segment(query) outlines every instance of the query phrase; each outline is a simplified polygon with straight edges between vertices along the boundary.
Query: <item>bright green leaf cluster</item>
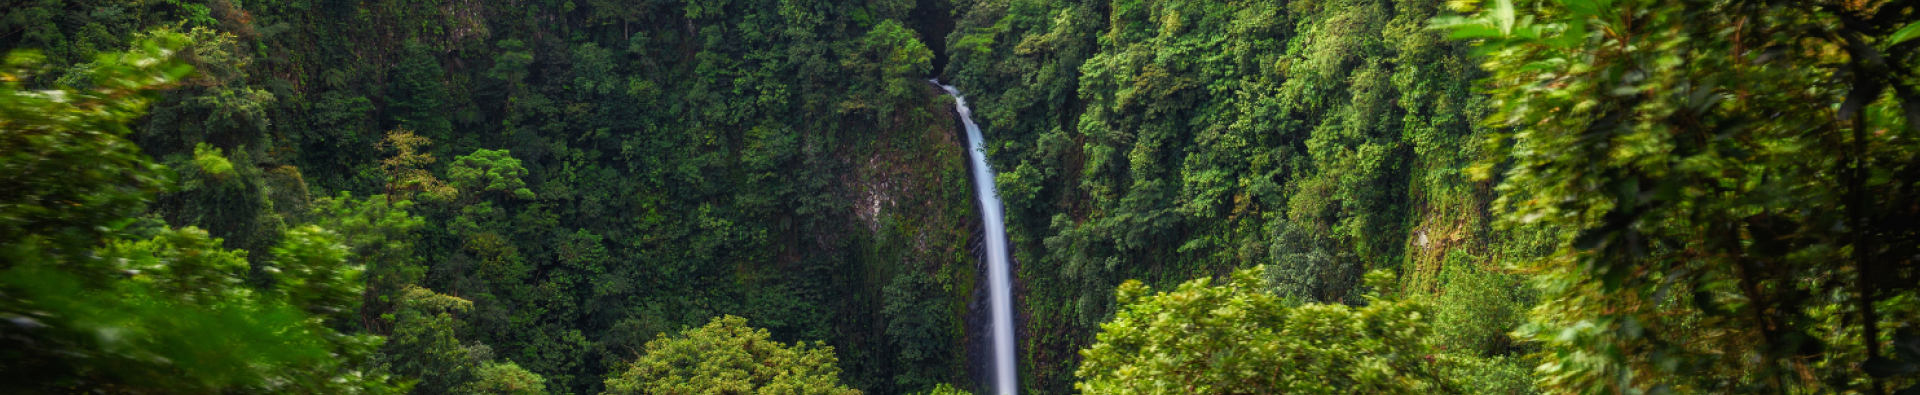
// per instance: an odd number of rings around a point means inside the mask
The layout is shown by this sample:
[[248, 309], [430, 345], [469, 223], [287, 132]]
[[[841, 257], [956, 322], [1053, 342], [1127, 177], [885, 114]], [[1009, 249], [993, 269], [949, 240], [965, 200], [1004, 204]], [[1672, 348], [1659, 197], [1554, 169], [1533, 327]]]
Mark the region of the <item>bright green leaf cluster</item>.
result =
[[205, 143], [200, 143], [194, 147], [193, 163], [202, 171], [219, 179], [224, 179], [232, 175], [234, 169], [232, 163], [222, 154], [221, 149], [209, 145]]
[[473, 193], [497, 191], [506, 192], [520, 199], [531, 199], [535, 197], [520, 178], [528, 173], [518, 159], [513, 158], [508, 150], [496, 150], [480, 149], [470, 155], [458, 156], [449, 169], [448, 176], [452, 185], [463, 190]]
[[[1351, 393], [1394, 394], [1434, 393], [1448, 389], [1430, 343], [1430, 307], [1422, 303], [1369, 296], [1365, 307], [1313, 303], [1292, 308], [1267, 291], [1261, 275], [1265, 267], [1236, 271], [1226, 283], [1216, 286], [1207, 278], [1185, 282], [1174, 291], [1154, 293], [1136, 280], [1122, 284], [1118, 291], [1121, 308], [1112, 321], [1103, 325], [1096, 344], [1081, 352], [1084, 359], [1075, 388], [1086, 394], [1232, 394], [1271, 393], [1342, 394]], [[1384, 271], [1368, 275], [1376, 287], [1391, 284]]]
[[859, 395], [860, 391], [846, 388], [838, 381], [840, 372], [832, 348], [819, 344], [797, 344], [793, 346], [770, 340], [767, 330], [747, 326], [745, 319], [733, 316], [716, 317], [704, 327], [687, 330], [671, 338], [664, 334], [647, 344], [646, 354], [621, 375], [606, 381], [608, 395], [646, 394], [651, 395], [736, 394], [779, 395]]

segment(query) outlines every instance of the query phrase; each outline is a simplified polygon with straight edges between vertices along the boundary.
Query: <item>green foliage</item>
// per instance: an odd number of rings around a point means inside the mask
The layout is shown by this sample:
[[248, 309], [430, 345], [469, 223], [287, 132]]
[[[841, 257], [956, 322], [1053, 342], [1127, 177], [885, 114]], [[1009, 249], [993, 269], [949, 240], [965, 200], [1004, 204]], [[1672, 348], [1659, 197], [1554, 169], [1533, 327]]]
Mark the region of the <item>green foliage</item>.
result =
[[932, 52], [917, 39], [914, 32], [893, 20], [884, 20], [859, 39], [857, 56], [841, 62], [850, 72], [869, 74], [879, 87], [860, 87], [854, 91], [859, 93], [841, 104], [841, 111], [855, 111], [870, 108], [878, 109], [878, 118], [887, 119], [897, 108], [924, 109], [927, 101], [925, 75], [931, 68]]
[[534, 195], [520, 178], [528, 173], [518, 159], [513, 158], [507, 150], [494, 150], [480, 149], [469, 155], [457, 157], [449, 169], [448, 176], [451, 185], [472, 194], [496, 191], [507, 192], [518, 199], [533, 199]]
[[[430, 393], [596, 393], [612, 371], [677, 379], [613, 376], [612, 391], [756, 381], [624, 365], [651, 335], [732, 312], [768, 328], [681, 334], [642, 361], [688, 361], [664, 350], [741, 361], [729, 345], [824, 339], [847, 359], [802, 346], [779, 357], [842, 366], [847, 386], [879, 393], [954, 392], [970, 278], [965, 188], [946, 107], [922, 81], [949, 54], [942, 78], [965, 90], [986, 133], [1020, 260], [1024, 387], [1032, 394], [1070, 393], [1076, 351], [1105, 341], [1080, 370], [1093, 390], [1302, 390], [1532, 392], [1533, 371], [1550, 392], [1889, 393], [1920, 384], [1920, 269], [1916, 73], [1920, 10], [1908, 2], [1454, 1], [1452, 14], [1434, 0], [1193, 1], [1003, 0], [932, 4], [907, 1], [259, 1], [12, 0], [0, 5], [0, 46], [43, 50], [10, 54], [0, 75], [0, 380], [0, 392], [394, 393], [374, 361]], [[1189, 288], [1112, 303], [1123, 278], [1163, 286], [1261, 265], [1266, 283]], [[1398, 271], [1397, 299], [1366, 296], [1362, 275], [1375, 268]], [[952, 15], [957, 25], [949, 37], [919, 37], [929, 27]], [[813, 377], [806, 388], [845, 393], [838, 380]], [[1517, 313], [1538, 300], [1527, 325]]]
[[964, 391], [950, 385], [942, 383], [944, 384], [939, 384], [927, 390], [913, 393], [915, 395], [973, 395], [970, 392]]
[[429, 139], [445, 141], [452, 137], [452, 125], [447, 113], [449, 97], [446, 87], [446, 74], [439, 61], [427, 46], [415, 41], [406, 42], [403, 58], [393, 66], [391, 83], [387, 90], [387, 96], [392, 104], [392, 120], [399, 128], [417, 131]]
[[516, 87], [524, 84], [529, 65], [533, 63], [533, 56], [525, 50], [525, 45], [522, 41], [513, 39], [500, 40], [496, 45], [500, 53], [494, 60], [494, 66], [485, 74], [489, 77], [504, 81]]
[[243, 254], [220, 249], [203, 233], [188, 227], [143, 243], [120, 244], [110, 250], [132, 264], [123, 270], [147, 269], [135, 277], [96, 285], [82, 279], [90, 273], [58, 269], [52, 261], [24, 261], [0, 275], [0, 284], [8, 293], [0, 302], [0, 314], [6, 315], [7, 350], [0, 360], [8, 393], [49, 393], [79, 389], [176, 393], [211, 392], [234, 390], [285, 393], [397, 393], [378, 375], [352, 368], [353, 355], [364, 355], [379, 339], [345, 336], [314, 325], [307, 315], [289, 304], [278, 302], [277, 293], [259, 292], [239, 286], [245, 274]]
[[[350, 333], [395, 334], [401, 291], [411, 284], [470, 299], [474, 308], [450, 317], [463, 345], [486, 345], [530, 373], [538, 373], [554, 393], [598, 393], [606, 374], [659, 332], [730, 313], [751, 318], [778, 340], [825, 340], [844, 353], [847, 386], [891, 394], [964, 378], [962, 313], [972, 282], [964, 249], [972, 216], [948, 107], [924, 81], [939, 56], [914, 33], [949, 16], [946, 5], [901, 0], [841, 2], [540, 1], [510, 4], [495, 0], [450, 3], [392, 0], [359, 2], [186, 0], [146, 2], [21, 0], [0, 5], [0, 36], [0, 48], [42, 48], [49, 61], [20, 82], [23, 90], [86, 85], [87, 60], [104, 48], [121, 48], [154, 27], [193, 39], [174, 53], [199, 73], [175, 76], [170, 91], [152, 96], [152, 114], [132, 120], [132, 142], [176, 171], [178, 188], [151, 201], [148, 218], [203, 230], [249, 260], [248, 285], [262, 290], [288, 283], [269, 271], [282, 263], [274, 247], [299, 247], [289, 254], [327, 255], [322, 238], [344, 246], [365, 283], [356, 317], [326, 310], [325, 326]], [[198, 163], [216, 149], [233, 170], [211, 171]], [[461, 165], [456, 157], [483, 149], [513, 152]], [[869, 236], [878, 223], [894, 223], [899, 236]], [[939, 309], [883, 313], [888, 303]], [[104, 218], [122, 220], [138, 213], [137, 203]], [[153, 220], [129, 225], [146, 240]], [[90, 248], [100, 236], [76, 237]]]
[[252, 54], [239, 36], [207, 26], [200, 26], [177, 33], [173, 27], [135, 35], [179, 34], [191, 41], [175, 55], [196, 71], [164, 94], [151, 113], [138, 123], [139, 132], [131, 137], [141, 148], [178, 172], [178, 188], [154, 200], [151, 210], [172, 224], [198, 227], [226, 240], [229, 247], [251, 250], [257, 266], [288, 224], [269, 199], [270, 188], [262, 170], [272, 166], [260, 166], [270, 144], [266, 132], [272, 123], [267, 111], [279, 98], [252, 82], [255, 64]]
[[1483, 357], [1450, 353], [1445, 355], [1444, 363], [1440, 374], [1457, 383], [1455, 387], [1477, 394], [1528, 395], [1542, 393], [1535, 383], [1532, 366], [1525, 359], [1514, 357]]
[[1518, 346], [1507, 334], [1523, 324], [1525, 311], [1534, 302], [1528, 296], [1521, 277], [1500, 271], [1494, 265], [1470, 261], [1475, 258], [1456, 250], [1449, 254], [1442, 268], [1438, 296], [1432, 301], [1435, 308], [1434, 328], [1441, 338], [1444, 349], [1461, 355], [1478, 356], [1496, 356], [1514, 354]]
[[337, 332], [324, 325], [329, 313], [351, 309], [359, 288], [342, 247], [315, 228], [283, 235], [285, 248], [275, 249], [276, 266], [287, 269], [278, 286], [247, 286], [248, 252], [221, 248], [222, 240], [196, 228], [159, 227], [145, 240], [120, 239], [131, 220], [128, 209], [145, 201], [158, 186], [154, 166], [121, 137], [128, 133], [125, 123], [141, 114], [145, 91], [185, 75], [186, 67], [173, 57], [176, 49], [189, 45], [186, 35], [162, 31], [142, 37], [130, 52], [103, 54], [83, 72], [88, 87], [22, 91], [20, 71], [36, 62], [33, 55], [10, 54], [4, 89], [0, 89], [0, 111], [8, 155], [0, 160], [11, 176], [9, 192], [38, 200], [3, 203], [5, 232], [0, 234], [0, 254], [6, 264], [0, 275], [0, 339], [0, 370], [7, 393], [96, 392], [131, 393], [257, 392], [262, 393], [390, 394], [400, 392], [384, 375], [364, 368], [380, 337]]
[[228, 240], [228, 246], [263, 253], [277, 243], [277, 238], [286, 226], [285, 217], [275, 210], [269, 195], [270, 191], [261, 168], [243, 164], [252, 162], [252, 156], [244, 149], [229, 151], [213, 148], [209, 143], [208, 148], [190, 156], [185, 153], [165, 156], [163, 163], [173, 168], [179, 182], [175, 190], [158, 196], [149, 210], [170, 223], [199, 227], [218, 237]]
[[317, 199], [312, 205], [312, 223], [335, 239], [362, 265], [365, 290], [354, 295], [363, 295], [359, 320], [369, 330], [386, 333], [383, 323], [375, 317], [392, 312], [397, 298], [409, 284], [418, 284], [424, 279], [426, 271], [414, 247], [420, 238], [417, 232], [427, 221], [410, 213], [411, 202], [405, 200], [393, 201], [378, 195], [360, 199], [353, 198], [349, 192], [342, 191], [334, 197]]
[[1356, 265], [1350, 265], [1352, 253], [1341, 253], [1339, 247], [1331, 239], [1312, 236], [1305, 227], [1288, 223], [1280, 233], [1271, 252], [1272, 260], [1278, 263], [1264, 272], [1275, 294], [1295, 304], [1316, 301], [1339, 301], [1357, 293], [1358, 274]]
[[[1428, 19], [1442, 14], [1440, 2], [1423, 0], [1231, 1], [1012, 1], [969, 2], [949, 42], [954, 60], [946, 73], [968, 96], [977, 120], [984, 125], [1022, 272], [1029, 312], [1029, 392], [1066, 393], [1071, 378], [1048, 366], [1072, 366], [1072, 352], [1092, 342], [1096, 326], [1116, 313], [1110, 295], [1123, 278], [1162, 286], [1259, 265], [1289, 303], [1359, 303], [1362, 274], [1376, 268], [1406, 272], [1409, 286], [1430, 283], [1448, 249], [1497, 250], [1510, 239], [1487, 225], [1488, 183], [1476, 183], [1460, 172], [1482, 156], [1476, 143], [1485, 130], [1474, 122], [1487, 112], [1485, 97], [1473, 94], [1479, 73], [1465, 43], [1447, 42], [1443, 33], [1426, 29]], [[1423, 294], [1438, 288], [1409, 288]]]
[[200, 143], [195, 146], [193, 154], [193, 163], [203, 172], [223, 180], [233, 175], [234, 170], [232, 163], [224, 156], [219, 148], [209, 146], [205, 143]]
[[902, 388], [921, 388], [939, 384], [944, 377], [933, 375], [954, 367], [950, 362], [956, 355], [950, 333], [959, 321], [951, 309], [949, 300], [938, 292], [937, 279], [917, 273], [903, 273], [896, 276], [883, 290], [885, 301], [880, 315], [886, 318], [886, 334], [891, 348], [897, 357], [893, 362], [899, 367], [908, 368], [906, 374], [895, 376], [894, 383]]
[[463, 386], [478, 380], [474, 369], [486, 359], [485, 351], [472, 350], [455, 337], [455, 322], [453, 314], [470, 312], [473, 304], [467, 300], [440, 294], [421, 288], [409, 286], [398, 293], [398, 309], [393, 315], [394, 329], [383, 353], [381, 365], [394, 374], [419, 380], [412, 389], [412, 394], [442, 394], [463, 393]]
[[[1407, 394], [1452, 391], [1438, 364], [1428, 338], [1434, 334], [1426, 321], [1432, 308], [1422, 303], [1368, 295], [1367, 307], [1315, 304], [1290, 307], [1279, 298], [1266, 292], [1260, 276], [1265, 267], [1236, 271], [1227, 283], [1215, 287], [1206, 277], [1183, 283], [1175, 291], [1154, 293], [1136, 280], [1125, 283], [1117, 290], [1121, 310], [1104, 325], [1096, 343], [1081, 353], [1085, 359], [1076, 374], [1081, 380], [1074, 388], [1089, 394], [1136, 394], [1349, 393]], [[1388, 285], [1385, 272], [1374, 272], [1369, 281], [1376, 287]]]
[[405, 129], [389, 131], [379, 145], [383, 150], [392, 150], [392, 155], [380, 161], [380, 165], [386, 174], [386, 195], [392, 199], [407, 200], [417, 194], [423, 201], [434, 202], [444, 202], [456, 199], [459, 193], [458, 189], [436, 178], [426, 167], [437, 160], [431, 153], [421, 152], [432, 142]]
[[34, 237], [74, 252], [100, 240], [109, 232], [100, 226], [132, 216], [146, 196], [165, 186], [159, 167], [139, 153], [139, 148], [124, 138], [130, 131], [126, 124], [144, 113], [152, 98], [149, 90], [165, 87], [184, 77], [191, 68], [173, 59], [177, 50], [188, 44], [185, 35], [162, 32], [137, 43], [130, 51], [98, 55], [87, 67], [83, 86], [39, 90], [29, 89], [25, 82], [40, 77], [46, 66], [40, 53], [25, 51], [9, 52], [0, 73], [0, 186], [0, 226], [0, 241], [11, 245]]
[[463, 393], [489, 395], [546, 395], [545, 379], [538, 375], [528, 371], [511, 362], [501, 363], [488, 362], [482, 365], [473, 372], [478, 378], [463, 388]]
[[181, 298], [184, 303], [211, 304], [222, 300], [245, 296], [248, 290], [242, 286], [241, 278], [235, 275], [247, 271], [246, 251], [221, 250], [219, 239], [212, 238], [203, 230], [190, 227], [182, 229], [168, 229], [148, 240], [112, 240], [102, 250], [102, 255], [121, 260], [125, 269], [136, 274], [129, 280], [151, 287], [154, 291]]
[[672, 338], [662, 334], [659, 339], [649, 342], [645, 354], [620, 376], [607, 380], [607, 394], [654, 394], [658, 395], [739, 393], [748, 394], [821, 394], [858, 395], [860, 391], [846, 388], [839, 383], [839, 369], [832, 348], [820, 343], [787, 345], [770, 339], [767, 330], [748, 327], [744, 318], [725, 316], [716, 318], [705, 326], [684, 331]]
[[329, 320], [343, 320], [359, 310], [362, 291], [366, 285], [362, 277], [364, 266], [356, 264], [348, 265], [349, 247], [341, 242], [341, 237], [331, 231], [312, 225], [291, 228], [283, 237], [281, 243], [270, 250], [274, 256], [270, 270], [282, 291], [289, 296], [289, 302], [321, 318]]
[[1464, 17], [1440, 20], [1456, 37], [1476, 40], [1489, 73], [1490, 94], [1499, 111], [1487, 123], [1512, 130], [1486, 142], [1494, 153], [1476, 169], [1481, 177], [1501, 177], [1497, 209], [1508, 226], [1538, 225], [1566, 229], [1550, 255], [1518, 263], [1535, 276], [1542, 300], [1519, 335], [1544, 346], [1538, 371], [1544, 390], [1571, 393], [1882, 393], [1914, 390], [1917, 355], [1899, 347], [1915, 342], [1913, 297], [1920, 289], [1913, 257], [1920, 233], [1915, 227], [1916, 144], [1911, 137], [1920, 127], [1920, 92], [1915, 92], [1916, 43], [1893, 36], [1918, 18], [1913, 5], [1582, 0], [1557, 2], [1494, 1]]
[[[242, 39], [233, 34], [202, 26], [182, 32], [193, 44], [181, 49], [178, 58], [194, 67], [195, 73], [182, 81], [180, 86], [165, 93], [166, 100], [156, 107], [142, 126], [137, 140], [145, 151], [158, 156], [193, 153], [197, 156], [197, 146], [203, 143], [230, 148], [245, 146], [261, 148], [270, 143], [265, 134], [272, 122], [268, 114], [269, 108], [280, 98], [262, 87], [251, 83], [255, 60]], [[170, 30], [160, 30], [149, 34], [172, 34]]]

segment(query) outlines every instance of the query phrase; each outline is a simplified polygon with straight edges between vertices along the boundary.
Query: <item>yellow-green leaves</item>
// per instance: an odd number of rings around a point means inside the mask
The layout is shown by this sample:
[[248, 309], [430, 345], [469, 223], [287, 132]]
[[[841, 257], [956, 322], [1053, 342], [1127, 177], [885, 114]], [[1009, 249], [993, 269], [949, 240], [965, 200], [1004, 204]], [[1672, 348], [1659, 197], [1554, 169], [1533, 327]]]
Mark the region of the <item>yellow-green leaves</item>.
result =
[[220, 249], [221, 239], [208, 236], [206, 231], [188, 226], [181, 229], [168, 229], [147, 240], [116, 240], [103, 249], [102, 254], [119, 263], [120, 269], [132, 274], [130, 280], [145, 284], [188, 303], [209, 304], [245, 296], [250, 291], [241, 286], [248, 268], [246, 251]]
[[529, 371], [512, 362], [498, 363], [488, 362], [474, 371], [477, 380], [462, 388], [467, 394], [492, 395], [546, 395], [546, 380], [538, 374]]
[[[1084, 358], [1075, 388], [1086, 394], [1173, 394], [1344, 393], [1405, 394], [1440, 392], [1447, 389], [1429, 341], [1428, 305], [1389, 298], [1370, 298], [1367, 307], [1315, 304], [1291, 307], [1267, 291], [1261, 279], [1263, 268], [1236, 271], [1225, 284], [1215, 285], [1207, 278], [1182, 283], [1175, 291], [1155, 293], [1135, 280], [1122, 284], [1117, 292], [1122, 306], [1111, 322], [1103, 325], [1097, 342], [1080, 353]], [[1391, 275], [1379, 270], [1367, 276], [1370, 284], [1389, 285]]]
[[234, 168], [232, 164], [222, 153], [221, 149], [202, 142], [196, 145], [194, 149], [193, 162], [201, 171], [212, 176], [217, 179], [224, 180], [233, 174]]
[[387, 132], [385, 138], [376, 146], [384, 151], [391, 151], [391, 156], [380, 160], [380, 166], [387, 174], [387, 198], [407, 201], [418, 194], [422, 201], [435, 202], [444, 202], [456, 199], [459, 195], [459, 190], [435, 177], [426, 167], [437, 160], [431, 153], [423, 151], [432, 143], [428, 138], [419, 136], [412, 131], [403, 128]]
[[796, 344], [791, 346], [772, 340], [766, 330], [747, 326], [745, 319], [733, 316], [717, 317], [704, 327], [687, 330], [672, 338], [663, 334], [656, 340], [647, 343], [645, 355], [633, 363], [625, 373], [606, 381], [606, 395], [682, 395], [705, 394], [803, 395], [859, 395], [860, 391], [847, 388], [839, 383], [840, 370], [831, 347], [820, 344]]

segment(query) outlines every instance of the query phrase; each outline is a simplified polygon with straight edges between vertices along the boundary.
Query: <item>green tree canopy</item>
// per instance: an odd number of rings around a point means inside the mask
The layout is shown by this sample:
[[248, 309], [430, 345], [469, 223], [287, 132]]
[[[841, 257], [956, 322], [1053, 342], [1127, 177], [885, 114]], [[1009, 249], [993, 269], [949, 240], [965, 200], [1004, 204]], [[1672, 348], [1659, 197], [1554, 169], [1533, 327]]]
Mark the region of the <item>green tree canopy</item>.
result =
[[529, 371], [512, 362], [487, 362], [474, 370], [475, 380], [462, 387], [463, 393], [486, 395], [546, 395], [546, 380], [539, 375]]
[[492, 191], [500, 191], [510, 193], [517, 198], [528, 199], [535, 197], [520, 178], [528, 173], [520, 160], [513, 158], [508, 150], [497, 150], [479, 149], [472, 154], [457, 157], [449, 171], [449, 179], [454, 186], [471, 194]]
[[32, 79], [39, 58], [30, 52], [9, 54], [0, 79], [0, 186], [0, 306], [0, 393], [224, 393], [383, 394], [400, 392], [384, 375], [363, 368], [381, 338], [333, 331], [326, 318], [357, 308], [357, 267], [348, 264], [347, 249], [326, 231], [309, 226], [282, 235], [271, 268], [276, 285], [248, 287], [248, 251], [221, 248], [223, 241], [199, 229], [147, 225], [131, 228], [133, 212], [163, 186], [159, 168], [125, 140], [127, 122], [142, 114], [148, 91], [170, 85], [189, 70], [174, 56], [190, 40], [176, 33], [164, 31], [142, 36], [131, 51], [102, 55], [83, 69], [88, 85], [28, 91], [21, 84]]
[[[1095, 344], [1081, 353], [1084, 359], [1075, 388], [1087, 394], [1249, 394], [1276, 393], [1344, 394], [1349, 393], [1396, 394], [1434, 393], [1445, 389], [1431, 344], [1430, 307], [1421, 303], [1368, 295], [1366, 307], [1314, 303], [1290, 308], [1281, 298], [1271, 294], [1261, 278], [1265, 267], [1236, 271], [1226, 283], [1216, 287], [1208, 277], [1186, 282], [1173, 291], [1155, 293], [1136, 280], [1123, 283], [1117, 291], [1120, 308], [1113, 320], [1104, 324]], [[1370, 286], [1390, 285], [1385, 271], [1368, 274]]]
[[190, 67], [174, 59], [175, 51], [188, 44], [184, 34], [157, 34], [138, 43], [131, 51], [102, 54], [84, 68], [91, 71], [83, 86], [40, 90], [27, 89], [26, 82], [46, 77], [41, 54], [24, 50], [8, 54], [0, 71], [0, 186], [0, 242], [15, 243], [34, 237], [71, 246], [97, 242], [105, 230], [97, 226], [131, 216], [147, 196], [164, 188], [160, 167], [141, 154], [139, 148], [124, 138], [131, 131], [126, 124], [145, 113], [154, 89], [171, 86], [192, 71]]
[[786, 394], [859, 395], [860, 391], [847, 388], [839, 382], [839, 370], [832, 348], [820, 343], [788, 345], [771, 340], [768, 330], [748, 327], [744, 318], [728, 315], [714, 319], [704, 327], [686, 330], [677, 336], [669, 337], [664, 334], [646, 345], [647, 352], [620, 376], [606, 381], [608, 395], [648, 394], [653, 395], [704, 394]]

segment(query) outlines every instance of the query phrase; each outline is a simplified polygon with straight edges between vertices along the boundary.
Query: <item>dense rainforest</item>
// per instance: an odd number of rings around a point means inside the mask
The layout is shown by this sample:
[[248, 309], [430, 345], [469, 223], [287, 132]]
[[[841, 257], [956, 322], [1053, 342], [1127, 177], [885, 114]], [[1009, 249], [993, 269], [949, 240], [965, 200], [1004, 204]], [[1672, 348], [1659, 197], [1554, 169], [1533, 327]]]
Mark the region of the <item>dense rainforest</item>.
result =
[[1913, 1], [1655, 0], [717, 0], [0, 0], [0, 393], [728, 394], [984, 394], [982, 228], [956, 103], [929, 79], [964, 91], [994, 173], [1013, 250], [1019, 391], [1034, 394], [1111, 393], [1790, 393], [1907, 394], [1920, 392], [1920, 6]]

